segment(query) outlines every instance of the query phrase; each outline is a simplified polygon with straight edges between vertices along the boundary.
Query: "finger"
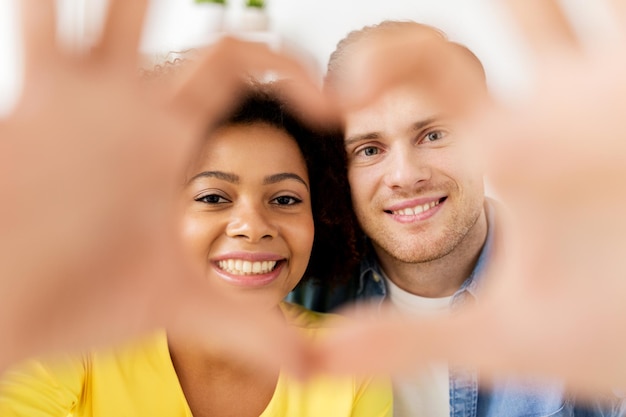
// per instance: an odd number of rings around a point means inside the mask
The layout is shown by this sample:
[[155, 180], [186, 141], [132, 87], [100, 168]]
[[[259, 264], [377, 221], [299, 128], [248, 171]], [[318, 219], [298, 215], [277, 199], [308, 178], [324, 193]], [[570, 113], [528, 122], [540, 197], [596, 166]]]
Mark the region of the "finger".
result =
[[[336, 79], [327, 79], [328, 90], [334, 94], [344, 110], [349, 111], [366, 105], [391, 88], [411, 84], [416, 84], [430, 94], [431, 99], [444, 103], [449, 112], [462, 112], [470, 108], [476, 108], [478, 100], [486, 98], [487, 89], [484, 70], [479, 60], [466, 48], [441, 38], [425, 38], [419, 34], [413, 35], [409, 32], [404, 32], [395, 37], [370, 40], [367, 47], [350, 55], [351, 61], [344, 64], [346, 68], [335, 71], [333, 75]], [[442, 65], [431, 65], [435, 61]]]
[[[460, 324], [465, 325], [464, 348], [458, 351], [461, 362], [469, 363], [481, 369], [481, 374], [489, 380], [504, 375], [543, 377], [565, 381], [569, 387], [581, 393], [596, 395], [609, 392], [616, 387], [624, 387], [624, 374], [623, 345], [616, 339], [613, 331], [622, 321], [615, 319], [616, 310], [606, 306], [606, 301], [588, 290], [584, 293], [572, 292], [563, 287], [560, 296], [530, 298], [510, 292], [497, 294], [499, 299], [495, 300], [495, 292], [480, 308], [480, 313]], [[592, 294], [590, 305], [582, 312], [579, 307], [581, 300], [586, 300]], [[589, 335], [583, 340], [578, 336], [582, 333]]]
[[448, 348], [458, 345], [455, 341], [450, 339], [452, 333], [448, 331], [449, 325], [447, 320], [423, 320], [401, 315], [391, 311], [380, 311], [376, 305], [357, 305], [348, 314], [349, 318], [328, 331], [324, 338], [320, 340], [312, 360], [311, 367], [318, 371], [339, 374], [376, 374], [383, 375], [388, 374], [401, 376], [415, 372], [432, 361], [446, 361]]
[[[304, 361], [302, 357], [306, 352], [306, 345], [293, 328], [289, 327], [278, 309], [268, 311], [266, 306], [260, 307], [248, 299], [244, 300], [207, 281], [203, 268], [186, 253], [175, 237], [161, 242], [150, 258], [144, 259], [137, 272], [127, 271], [126, 278], [117, 280], [120, 286], [115, 293], [140, 294], [133, 304], [133, 310], [146, 312], [137, 317], [137, 324], [129, 329], [135, 331], [147, 328], [165, 328], [169, 335], [182, 341], [205, 347], [220, 356], [248, 363], [260, 371], [274, 372], [284, 365], [293, 370], [299, 369]], [[125, 326], [132, 325], [127, 318]], [[141, 276], [150, 280], [136, 279]], [[127, 297], [118, 297], [123, 300]]]
[[103, 29], [101, 41], [94, 51], [107, 59], [113, 59], [119, 64], [126, 66], [135, 66], [137, 62], [139, 45], [143, 29], [143, 24], [148, 4], [148, 0], [111, 0], [109, 6], [108, 15]]
[[336, 116], [333, 106], [325, 97], [312, 79], [307, 70], [299, 61], [285, 54], [274, 52], [264, 45], [227, 38], [202, 53], [198, 61], [190, 63], [176, 83], [172, 103], [175, 108], [199, 126], [205, 127], [225, 113], [236, 100], [246, 78], [252, 75], [261, 76], [270, 71], [293, 81], [293, 88], [288, 88], [286, 92], [295, 106], [306, 110], [305, 114], [313, 121], [325, 121]]
[[532, 51], [539, 55], [548, 55], [552, 53], [555, 48], [561, 48], [565, 47], [573, 49], [577, 48], [578, 44], [575, 33], [562, 8], [559, 4], [557, 0], [507, 0], [507, 4], [511, 12], [513, 18], [519, 26]]
[[620, 24], [622, 33], [625, 33], [626, 29], [626, 0], [608, 0], [608, 6], [612, 9], [613, 13], [611, 13], [616, 19], [619, 26]]
[[331, 105], [324, 97], [311, 78], [306, 68], [297, 60], [288, 55], [275, 52], [271, 50], [266, 46], [258, 43], [250, 43], [228, 38], [224, 40], [214, 47], [211, 51], [195, 69], [180, 91], [181, 102], [194, 103], [196, 117], [206, 119], [207, 114], [219, 115], [219, 108], [226, 109], [223, 103], [237, 98], [232, 93], [245, 77], [252, 76], [261, 78], [270, 71], [281, 77], [291, 79], [296, 87], [287, 90], [294, 105], [302, 109], [307, 109], [306, 113], [313, 119], [323, 120], [332, 116]]
[[303, 375], [309, 348], [301, 334], [287, 324], [278, 310], [269, 312], [261, 311], [249, 305], [202, 285], [190, 285], [184, 284], [175, 293], [169, 292], [168, 300], [172, 305], [172, 313], [166, 320], [168, 332], [172, 337], [179, 338], [211, 350], [222, 357], [246, 362], [259, 371], [274, 372], [279, 369], [289, 369], [294, 375]]
[[24, 0], [19, 3], [21, 7], [21, 17], [24, 47], [24, 53], [26, 77], [28, 77], [28, 73], [35, 69], [42, 68], [46, 68], [51, 59], [58, 51], [56, 43], [56, 26], [55, 22], [56, 16], [54, 2], [53, 0]]

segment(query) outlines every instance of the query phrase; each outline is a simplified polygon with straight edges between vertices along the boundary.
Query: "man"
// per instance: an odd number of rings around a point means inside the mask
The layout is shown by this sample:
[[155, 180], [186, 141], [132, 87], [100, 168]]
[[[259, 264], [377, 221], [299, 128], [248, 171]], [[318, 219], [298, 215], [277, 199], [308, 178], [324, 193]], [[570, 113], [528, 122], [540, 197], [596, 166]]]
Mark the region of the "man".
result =
[[[307, 300], [311, 308], [332, 309], [343, 301], [372, 299], [382, 301], [399, 312], [427, 316], [442, 314], [466, 304], [480, 302], [486, 266], [496, 237], [497, 213], [495, 201], [485, 198], [482, 171], [468, 154], [472, 149], [472, 142], [460, 122], [460, 116], [473, 106], [480, 106], [488, 97], [483, 67], [474, 54], [465, 47], [447, 40], [443, 34], [434, 28], [411, 22], [387, 22], [348, 34], [331, 55], [325, 82], [326, 88], [345, 102], [368, 81], [362, 70], [362, 63], [370, 59], [368, 46], [404, 32], [423, 38], [421, 54], [424, 59], [424, 68], [418, 68], [414, 76], [382, 93], [366, 106], [348, 111], [345, 117], [345, 146], [355, 214], [367, 238], [367, 249], [357, 277], [346, 287], [324, 296], [322, 288]], [[483, 390], [478, 373], [470, 369], [448, 368], [445, 363], [435, 363], [426, 368], [395, 379], [394, 408], [397, 416], [448, 416], [613, 415], [608, 411], [579, 407], [558, 383], [540, 383], [526, 379], [495, 379], [489, 390]], [[419, 72], [440, 71], [438, 85], [426, 84]]]

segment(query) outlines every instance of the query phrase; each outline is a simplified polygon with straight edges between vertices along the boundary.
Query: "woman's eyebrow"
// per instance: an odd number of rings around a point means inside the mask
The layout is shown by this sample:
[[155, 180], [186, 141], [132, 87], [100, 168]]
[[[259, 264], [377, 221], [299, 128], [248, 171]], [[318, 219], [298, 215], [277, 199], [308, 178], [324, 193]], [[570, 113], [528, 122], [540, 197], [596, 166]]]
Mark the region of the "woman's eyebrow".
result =
[[190, 183], [201, 177], [217, 178], [237, 185], [240, 181], [240, 177], [238, 175], [221, 171], [203, 171], [193, 176], [187, 183]]
[[286, 173], [279, 173], [275, 174], [265, 177], [263, 183], [264, 185], [271, 184], [290, 179], [295, 180], [301, 182], [309, 191], [309, 186], [303, 178], [298, 175], [294, 173], [284, 172]]

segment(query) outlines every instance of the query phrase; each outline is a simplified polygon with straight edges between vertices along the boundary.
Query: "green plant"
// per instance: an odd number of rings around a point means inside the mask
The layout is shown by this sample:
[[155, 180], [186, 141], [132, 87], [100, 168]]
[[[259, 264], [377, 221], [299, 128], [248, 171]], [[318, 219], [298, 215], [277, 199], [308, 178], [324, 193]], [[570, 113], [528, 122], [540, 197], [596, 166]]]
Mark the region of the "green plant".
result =
[[246, 7], [250, 7], [263, 8], [265, 7], [265, 4], [264, 0], [246, 0]]
[[194, 0], [196, 4], [197, 3], [210, 3], [223, 4], [225, 5], [227, 1], [228, 0]]

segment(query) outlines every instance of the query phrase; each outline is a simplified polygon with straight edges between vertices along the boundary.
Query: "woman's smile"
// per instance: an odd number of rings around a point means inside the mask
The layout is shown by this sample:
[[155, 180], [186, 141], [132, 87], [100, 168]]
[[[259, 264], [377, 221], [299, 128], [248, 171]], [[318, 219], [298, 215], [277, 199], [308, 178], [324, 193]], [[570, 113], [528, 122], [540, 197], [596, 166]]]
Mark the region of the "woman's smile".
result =
[[262, 287], [271, 284], [280, 277], [286, 263], [286, 261], [250, 261], [239, 259], [230, 259], [219, 261], [213, 263], [218, 277], [230, 284], [243, 287]]

